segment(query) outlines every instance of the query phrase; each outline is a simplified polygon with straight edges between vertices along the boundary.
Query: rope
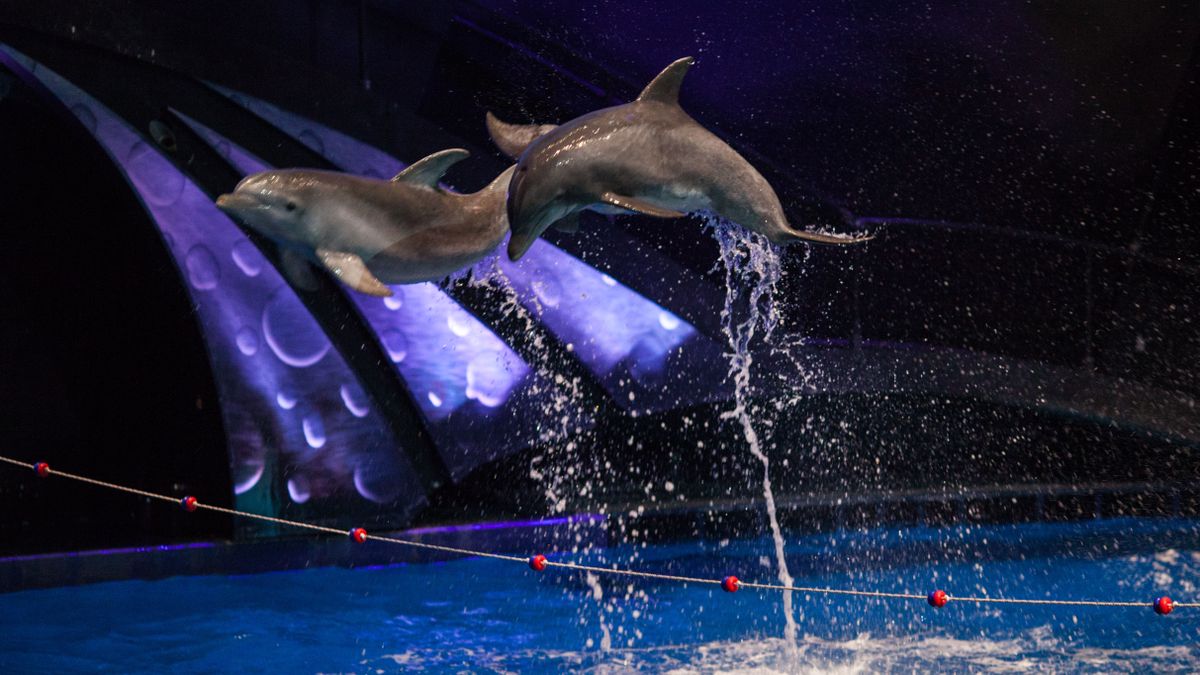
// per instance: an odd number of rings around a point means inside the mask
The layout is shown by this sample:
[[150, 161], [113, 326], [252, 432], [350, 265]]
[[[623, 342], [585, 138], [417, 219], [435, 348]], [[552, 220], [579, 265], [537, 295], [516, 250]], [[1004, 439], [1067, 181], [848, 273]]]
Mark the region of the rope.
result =
[[[874, 598], [927, 601], [930, 596], [923, 594], [769, 584], [741, 581], [731, 577], [736, 589], [749, 589]], [[617, 567], [606, 567], [569, 562], [542, 560], [544, 567], [575, 571], [677, 582], [714, 585], [724, 587], [728, 580], [664, 574]], [[947, 596], [946, 601], [982, 604], [1153, 608], [1156, 603], [1149, 602], [1036, 599], [967, 596]], [[0, 462], [38, 471], [43, 476], [53, 475], [113, 490], [179, 505], [181, 499], [49, 468], [46, 464], [20, 461], [0, 455]], [[364, 533], [362, 538], [393, 544], [461, 555], [529, 564], [532, 558], [428, 543], [412, 540]], [[345, 530], [217, 506], [194, 501], [194, 508], [346, 537]], [[1200, 608], [1199, 602], [1172, 602], [1173, 608]]]

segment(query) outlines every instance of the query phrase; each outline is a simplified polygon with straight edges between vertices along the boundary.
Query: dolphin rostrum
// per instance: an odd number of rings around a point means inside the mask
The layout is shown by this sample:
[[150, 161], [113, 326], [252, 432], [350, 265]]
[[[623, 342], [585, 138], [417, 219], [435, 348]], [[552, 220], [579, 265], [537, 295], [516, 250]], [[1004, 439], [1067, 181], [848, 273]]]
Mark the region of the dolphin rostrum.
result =
[[260, 172], [243, 179], [231, 194], [220, 195], [215, 204], [284, 247], [285, 251], [316, 260], [344, 283], [362, 293], [377, 296], [393, 295], [385, 284], [408, 284], [437, 280], [469, 266], [493, 252], [509, 229], [504, 207], [505, 192], [514, 167], [507, 169], [484, 189], [471, 194], [459, 194], [438, 186], [446, 169], [470, 155], [465, 149], [449, 149], [428, 156], [413, 164], [388, 181], [326, 171], [293, 169]]
[[512, 236], [508, 245], [509, 258], [517, 261], [549, 225], [570, 231], [579, 212], [586, 209], [614, 212], [635, 212], [663, 218], [680, 217], [689, 212], [708, 210], [766, 236], [772, 243], [785, 244], [802, 240], [836, 245], [863, 241], [870, 236], [844, 236], [791, 229], [776, 193], [759, 172], [737, 152], [686, 114], [678, 104], [679, 87], [693, 59], [689, 57], [676, 60], [651, 81], [635, 101], [586, 114], [560, 126], [506, 124], [488, 113], [487, 120], [490, 135], [502, 151], [519, 160], [508, 189], [507, 210]]

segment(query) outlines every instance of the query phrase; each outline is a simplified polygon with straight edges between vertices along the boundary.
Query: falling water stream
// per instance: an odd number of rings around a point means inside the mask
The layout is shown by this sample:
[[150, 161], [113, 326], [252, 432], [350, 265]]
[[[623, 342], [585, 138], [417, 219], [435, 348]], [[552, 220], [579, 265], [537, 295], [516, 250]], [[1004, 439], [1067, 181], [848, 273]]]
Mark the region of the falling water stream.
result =
[[[720, 322], [729, 344], [729, 374], [734, 383], [735, 405], [733, 409], [722, 413], [722, 419], [734, 420], [740, 427], [750, 452], [762, 465], [762, 492], [774, 544], [778, 580], [782, 585], [789, 586], [794, 582], [786, 562], [784, 541], [778, 520], [770, 476], [770, 464], [754, 425], [749, 405], [753, 392], [751, 377], [752, 356], [751, 345], [761, 329], [761, 339], [768, 342], [779, 318], [774, 299], [775, 288], [781, 277], [781, 261], [778, 251], [760, 236], [714, 218], [709, 224], [720, 247], [720, 258], [725, 270], [726, 296]], [[792, 592], [784, 591], [782, 598], [785, 621], [784, 642], [791, 661], [795, 661], [798, 630], [794, 614]], [[744, 320], [738, 321], [735, 315], [744, 315]]]
[[[783, 536], [778, 520], [770, 476], [770, 463], [757, 430], [750, 402], [754, 395], [752, 376], [753, 355], [751, 349], [756, 340], [769, 341], [779, 317], [774, 300], [776, 286], [781, 277], [780, 253], [761, 237], [736, 226], [714, 218], [708, 222], [720, 247], [720, 258], [725, 271], [726, 297], [721, 316], [721, 325], [728, 342], [729, 375], [734, 385], [734, 407], [720, 416], [739, 425], [751, 455], [762, 465], [762, 493], [773, 539], [778, 581], [785, 586], [794, 583], [785, 558]], [[563, 490], [567, 481], [562, 465], [570, 463], [568, 457], [554, 457], [558, 450], [571, 451], [569, 403], [578, 397], [578, 383], [564, 381], [543, 364], [534, 366], [551, 389], [544, 413], [555, 422], [541, 428], [540, 446], [547, 448], [547, 455], [534, 458], [530, 476], [542, 483], [548, 503], [554, 512], [562, 512], [567, 506]], [[477, 264], [469, 278], [471, 284], [489, 286], [500, 291], [508, 299], [503, 310], [507, 313], [514, 313], [532, 329], [533, 315], [519, 303], [517, 291], [493, 259]], [[785, 654], [791, 664], [798, 661], [798, 631], [791, 592], [783, 592]], [[603, 634], [599, 646], [603, 652], [613, 645], [610, 622], [606, 620], [603, 590], [597, 579], [588, 578], [589, 593], [600, 607], [599, 626]]]

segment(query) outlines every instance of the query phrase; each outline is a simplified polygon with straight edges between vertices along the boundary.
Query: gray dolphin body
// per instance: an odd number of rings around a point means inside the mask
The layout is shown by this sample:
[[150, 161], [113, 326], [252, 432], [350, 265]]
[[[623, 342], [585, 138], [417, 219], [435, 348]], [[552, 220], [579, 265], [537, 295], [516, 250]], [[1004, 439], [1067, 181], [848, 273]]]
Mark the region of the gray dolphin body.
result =
[[294, 252], [320, 263], [346, 284], [360, 292], [376, 296], [390, 296], [393, 292], [384, 284], [410, 284], [441, 279], [482, 259], [497, 247], [509, 229], [504, 206], [507, 185], [514, 167], [510, 167], [485, 188], [473, 194], [460, 194], [439, 187], [438, 182], [451, 165], [469, 156], [467, 150], [453, 149], [436, 153], [416, 162], [389, 181], [326, 171], [293, 169], [262, 172], [243, 179], [231, 194], [219, 196], [216, 203], [223, 211], [236, 215], [252, 228]]
[[585, 209], [634, 212], [660, 217], [679, 217], [689, 212], [710, 211], [761, 234], [778, 245], [804, 241], [832, 244], [852, 243], [869, 238], [834, 235], [791, 229], [776, 193], [758, 171], [736, 151], [685, 113], [678, 104], [679, 87], [693, 59], [678, 59], [658, 75], [634, 102], [589, 113], [560, 126], [506, 124], [488, 113], [488, 129], [499, 148], [519, 160], [508, 190], [507, 211], [512, 233], [508, 248], [510, 258], [517, 261], [549, 225], [571, 230], [575, 214]]

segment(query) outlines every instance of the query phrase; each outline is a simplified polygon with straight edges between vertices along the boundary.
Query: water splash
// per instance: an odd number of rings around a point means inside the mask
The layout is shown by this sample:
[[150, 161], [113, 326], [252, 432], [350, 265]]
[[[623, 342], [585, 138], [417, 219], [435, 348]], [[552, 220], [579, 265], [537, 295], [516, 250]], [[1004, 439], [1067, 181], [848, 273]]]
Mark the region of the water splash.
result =
[[[728, 373], [734, 384], [735, 408], [721, 414], [721, 419], [733, 420], [740, 425], [750, 453], [762, 464], [762, 491], [774, 543], [778, 581], [783, 585], [791, 586], [794, 582], [786, 562], [783, 536], [778, 520], [770, 476], [770, 461], [763, 449], [748, 406], [753, 393], [751, 370], [753, 359], [751, 346], [757, 336], [768, 342], [780, 318], [775, 299], [775, 289], [781, 277], [781, 262], [778, 250], [760, 236], [713, 217], [707, 223], [719, 245], [721, 263], [725, 269], [726, 296], [721, 315], [721, 325], [730, 347]], [[791, 591], [783, 593], [783, 611], [785, 618], [785, 641], [789, 655], [795, 655], [798, 633], [793, 607], [793, 597]], [[734, 316], [745, 316], [740, 322]]]
[[[555, 461], [560, 452], [572, 453], [578, 445], [569, 439], [583, 432], [574, 416], [575, 402], [581, 400], [581, 383], [576, 379], [569, 379], [553, 371], [547, 364], [548, 359], [536, 359], [528, 364], [535, 369], [541, 383], [530, 387], [529, 396], [547, 396], [542, 408], [544, 422], [538, 428], [538, 446], [545, 449], [543, 453], [532, 458], [530, 476], [542, 484], [551, 512], [564, 513], [568, 506], [563, 487], [568, 475], [558, 469], [570, 461]], [[535, 318], [521, 302], [518, 291], [501, 268], [494, 254], [475, 265], [465, 278], [469, 284], [498, 291], [503, 298], [500, 310], [503, 314], [514, 317], [523, 323], [528, 334], [533, 335], [533, 349], [543, 355], [548, 352], [535, 328]], [[538, 302], [533, 310], [540, 312], [542, 308]]]
[[[552, 513], [563, 514], [571, 508], [568, 498], [587, 499], [593, 487], [589, 481], [579, 484], [586, 472], [579, 466], [576, 454], [584, 430], [577, 403], [582, 399], [582, 383], [576, 378], [566, 377], [549, 366], [550, 358], [538, 358], [527, 361], [538, 375], [537, 383], [529, 388], [527, 395], [540, 399], [541, 419], [538, 424], [538, 447], [541, 451], [530, 459], [529, 476], [542, 487], [545, 500]], [[500, 266], [497, 255], [493, 254], [478, 263], [466, 273], [456, 276], [471, 285], [496, 291], [503, 298], [500, 309], [503, 314], [519, 321], [532, 338], [532, 347], [538, 354], [547, 355], [548, 349], [536, 327], [536, 316], [543, 312], [546, 298], [536, 292], [530, 297], [532, 308], [526, 307], [512, 281]], [[600, 580], [588, 574], [589, 597], [596, 612], [595, 616], [589, 617], [581, 605], [579, 617], [581, 624], [597, 623], [601, 633], [599, 644], [601, 651], [608, 651], [613, 645], [612, 629], [614, 622], [607, 615], [615, 610], [613, 604], [606, 602]], [[575, 542], [570, 552], [574, 555], [587, 555], [593, 551], [593, 542], [584, 538], [580, 522], [571, 524]], [[595, 640], [588, 639], [589, 647], [596, 646]], [[624, 626], [617, 626], [617, 630], [623, 632]]]

